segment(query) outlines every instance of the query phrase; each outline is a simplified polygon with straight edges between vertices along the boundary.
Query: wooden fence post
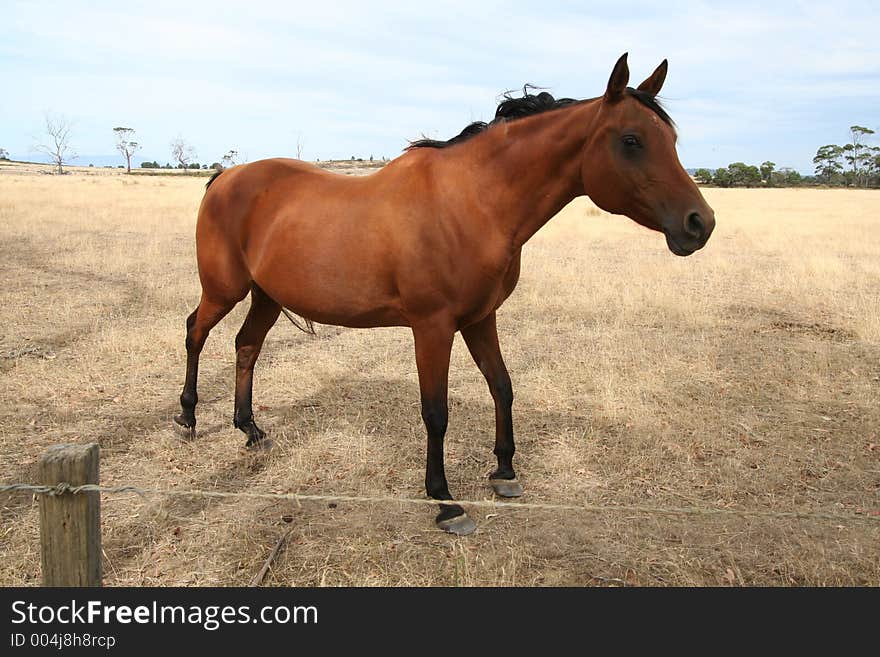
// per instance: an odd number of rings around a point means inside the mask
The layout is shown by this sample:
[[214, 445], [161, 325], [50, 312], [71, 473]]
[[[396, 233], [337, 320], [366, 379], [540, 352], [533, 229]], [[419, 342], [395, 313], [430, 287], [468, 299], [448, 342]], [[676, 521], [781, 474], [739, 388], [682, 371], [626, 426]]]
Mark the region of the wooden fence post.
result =
[[[102, 559], [100, 527], [100, 492], [89, 492], [39, 495], [42, 575], [43, 586], [71, 586], [98, 587], [102, 585]], [[73, 486], [99, 483], [99, 449], [97, 444], [81, 445], [59, 445], [50, 447], [39, 461], [40, 482], [44, 485], [53, 486], [65, 482]]]

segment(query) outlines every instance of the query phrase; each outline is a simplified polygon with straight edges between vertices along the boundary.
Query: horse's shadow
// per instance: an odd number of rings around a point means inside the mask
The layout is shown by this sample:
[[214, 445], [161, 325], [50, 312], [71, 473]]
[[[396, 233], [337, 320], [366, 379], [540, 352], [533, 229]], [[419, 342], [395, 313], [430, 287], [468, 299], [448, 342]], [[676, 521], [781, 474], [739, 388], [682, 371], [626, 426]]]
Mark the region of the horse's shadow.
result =
[[[420, 413], [419, 389], [416, 382], [400, 378], [362, 376], [330, 378], [314, 392], [273, 408], [255, 406], [256, 419], [273, 443], [270, 452], [243, 449], [245, 436], [228, 425], [201, 426], [194, 444], [207, 446], [222, 433], [235, 431], [242, 444], [227, 462], [192, 481], [192, 487], [232, 491], [253, 491], [259, 488], [261, 474], [279, 458], [287, 458], [298, 450], [328, 450], [320, 466], [328, 475], [334, 468], [351, 474], [334, 476], [333, 490], [322, 491], [313, 480], [289, 480], [284, 487], [301, 492], [339, 494], [423, 495], [426, 437]], [[495, 433], [494, 405], [488, 390], [481, 387], [485, 399], [451, 389], [449, 397], [449, 426], [446, 437], [446, 471], [452, 488], [474, 492], [476, 487], [485, 487], [485, 478], [497, 466], [493, 452]], [[530, 399], [518, 399], [514, 406], [514, 422], [517, 444], [517, 467], [525, 473], [539, 457], [541, 441], [567, 431], [583, 435], [592, 429], [616, 431], [612, 426], [596, 427], [596, 421], [589, 413], [548, 410]], [[192, 498], [180, 512], [200, 512], [211, 500]], [[343, 444], [338, 447], [332, 440], [336, 435]], [[397, 477], [386, 475], [392, 469]]]

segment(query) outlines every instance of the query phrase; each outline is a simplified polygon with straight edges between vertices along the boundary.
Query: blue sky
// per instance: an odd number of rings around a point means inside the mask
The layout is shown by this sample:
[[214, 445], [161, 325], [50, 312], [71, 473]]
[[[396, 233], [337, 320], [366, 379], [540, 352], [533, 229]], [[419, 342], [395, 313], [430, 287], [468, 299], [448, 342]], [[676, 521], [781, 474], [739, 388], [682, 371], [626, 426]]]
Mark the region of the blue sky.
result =
[[679, 151], [685, 167], [720, 166], [737, 160], [757, 164], [766, 159], [810, 173], [816, 148], [826, 143], [845, 143], [852, 123], [880, 131], [880, 2], [599, 2], [383, 2], [237, 2], [188, 0], [136, 2], [22, 2], [3, 0], [0, 9], [0, 146], [16, 157], [32, 157], [46, 111], [67, 116], [74, 124], [72, 143], [84, 165], [90, 156], [115, 154], [113, 126], [133, 126], [144, 149], [135, 159], [171, 160], [169, 142], [180, 135], [195, 147], [200, 161], [212, 163], [233, 147], [250, 159], [295, 154], [297, 141], [302, 142], [304, 159], [397, 156], [410, 138], [451, 136], [472, 120], [491, 119], [499, 93], [531, 81], [560, 96], [589, 97], [601, 94], [616, 58], [628, 50], [633, 84], [642, 81], [664, 57], [671, 65], [662, 96], [680, 131]]

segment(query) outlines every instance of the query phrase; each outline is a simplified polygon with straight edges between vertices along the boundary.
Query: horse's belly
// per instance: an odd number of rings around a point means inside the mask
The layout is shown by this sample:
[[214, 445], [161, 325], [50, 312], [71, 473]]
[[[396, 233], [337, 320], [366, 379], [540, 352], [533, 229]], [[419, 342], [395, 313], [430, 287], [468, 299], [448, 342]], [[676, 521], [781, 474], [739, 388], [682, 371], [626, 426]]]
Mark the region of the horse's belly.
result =
[[288, 277], [261, 277], [258, 273], [254, 278], [255, 282], [272, 298], [284, 307], [301, 316], [323, 324], [360, 328], [408, 325], [406, 320], [394, 295], [379, 282], [357, 277], [347, 277], [337, 272], [323, 276], [304, 275]]
[[269, 296], [291, 311], [319, 323], [352, 327], [364, 327], [406, 325], [385, 254], [370, 231], [357, 240], [351, 239], [350, 221], [344, 227], [329, 219], [323, 225], [303, 219], [278, 225], [274, 231], [269, 231], [261, 243], [253, 245], [246, 257], [253, 279]]
[[392, 308], [365, 308], [358, 311], [351, 308], [345, 308], [333, 309], [303, 306], [295, 304], [282, 304], [296, 314], [321, 324], [350, 327], [351, 328], [368, 328], [394, 326], [407, 326], [408, 322], [400, 312]]

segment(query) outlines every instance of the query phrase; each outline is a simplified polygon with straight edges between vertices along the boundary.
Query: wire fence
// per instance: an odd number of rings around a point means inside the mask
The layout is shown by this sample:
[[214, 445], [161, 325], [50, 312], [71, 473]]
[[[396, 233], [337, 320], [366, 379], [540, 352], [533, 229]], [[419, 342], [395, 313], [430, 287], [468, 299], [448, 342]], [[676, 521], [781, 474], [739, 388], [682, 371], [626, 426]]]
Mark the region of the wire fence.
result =
[[459, 499], [443, 501], [433, 499], [390, 496], [361, 496], [341, 494], [319, 494], [252, 492], [234, 492], [203, 490], [185, 490], [146, 488], [130, 485], [105, 486], [96, 484], [72, 485], [63, 482], [52, 486], [18, 483], [0, 485], [0, 493], [17, 492], [54, 496], [95, 492], [109, 495], [124, 494], [136, 494], [143, 497], [151, 496], [193, 498], [243, 498], [295, 502], [335, 502], [427, 505], [435, 506], [442, 503], [457, 504], [465, 507], [518, 510], [550, 510], [592, 513], [629, 513], [651, 515], [710, 516], [729, 516], [780, 519], [813, 520], [847, 523], [871, 523], [880, 525], [880, 515], [863, 515], [852, 513], [837, 513], [810, 511], [783, 511], [693, 506], [675, 507], [623, 504], [564, 504], [518, 501], [505, 501], [493, 499], [475, 500]]
[[[293, 502], [299, 506], [309, 502], [399, 505], [428, 505], [457, 504], [467, 508], [515, 511], [534, 510], [579, 513], [695, 517], [702, 516], [806, 520], [842, 524], [869, 523], [871, 531], [880, 526], [880, 514], [870, 511], [864, 513], [840, 513], [811, 510], [779, 510], [700, 506], [667, 506], [636, 504], [568, 503], [564, 504], [518, 500], [478, 499], [441, 500], [389, 495], [371, 495], [289, 493], [250, 491], [189, 490], [142, 487], [130, 484], [100, 485], [99, 472], [100, 451], [97, 443], [50, 446], [39, 460], [39, 478], [42, 484], [22, 483], [0, 483], [0, 494], [28, 493], [38, 498], [42, 581], [44, 586], [103, 586], [103, 549], [101, 545], [101, 496], [134, 494], [143, 497], [271, 500], [277, 502]], [[258, 587], [293, 530], [290, 529], [279, 539], [259, 573], [250, 583]]]

